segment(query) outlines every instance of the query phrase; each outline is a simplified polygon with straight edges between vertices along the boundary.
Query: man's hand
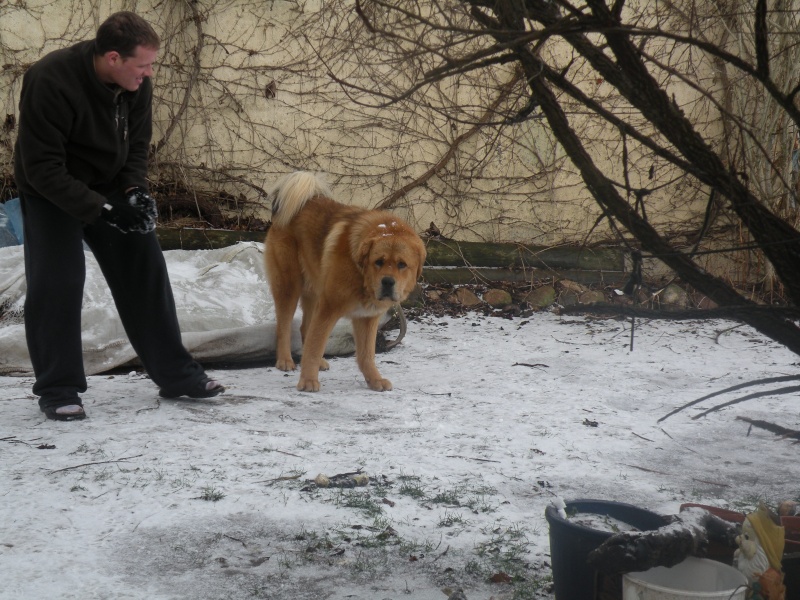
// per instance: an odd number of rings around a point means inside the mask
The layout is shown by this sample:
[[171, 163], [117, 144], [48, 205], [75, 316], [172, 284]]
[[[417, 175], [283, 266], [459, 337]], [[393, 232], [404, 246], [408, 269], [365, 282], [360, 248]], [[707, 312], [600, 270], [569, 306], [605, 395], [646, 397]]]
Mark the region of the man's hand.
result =
[[138, 187], [128, 190], [125, 194], [126, 200], [122, 201], [109, 200], [103, 207], [101, 215], [108, 223], [124, 233], [139, 233], [144, 234], [154, 231], [156, 226], [157, 214], [156, 201], [143, 188]]

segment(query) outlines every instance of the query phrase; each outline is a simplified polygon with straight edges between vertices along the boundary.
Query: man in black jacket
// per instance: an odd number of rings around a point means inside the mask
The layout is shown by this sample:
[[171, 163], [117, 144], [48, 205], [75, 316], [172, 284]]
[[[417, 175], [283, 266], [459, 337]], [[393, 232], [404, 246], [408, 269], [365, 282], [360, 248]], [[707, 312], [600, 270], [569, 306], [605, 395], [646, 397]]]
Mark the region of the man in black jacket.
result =
[[84, 241], [92, 251], [106, 279], [131, 344], [163, 397], [212, 397], [225, 390], [220, 383], [209, 377], [183, 346], [165, 261], [155, 233], [156, 205], [148, 191], [147, 162], [152, 130], [152, 70], [160, 45], [159, 37], [146, 21], [131, 12], [119, 12], [110, 16], [98, 29], [96, 38], [46, 55], [26, 71], [21, 89], [19, 131], [14, 154], [14, 171], [22, 206], [27, 290], [24, 311], [27, 343], [36, 379], [33, 390], [46, 417], [58, 420], [84, 419], [85, 413], [79, 394], [87, 390], [81, 343], [81, 308], [85, 278]]

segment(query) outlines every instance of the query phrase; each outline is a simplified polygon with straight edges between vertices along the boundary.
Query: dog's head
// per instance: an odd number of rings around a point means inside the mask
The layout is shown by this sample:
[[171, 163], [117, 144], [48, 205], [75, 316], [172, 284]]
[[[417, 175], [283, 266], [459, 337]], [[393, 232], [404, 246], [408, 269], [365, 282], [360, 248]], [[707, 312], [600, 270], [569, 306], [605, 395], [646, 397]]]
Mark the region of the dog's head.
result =
[[426, 254], [426, 249], [421, 239], [406, 223], [395, 217], [384, 213], [382, 218], [374, 219], [363, 231], [356, 248], [356, 260], [364, 277], [365, 287], [373, 293], [376, 301], [402, 302], [410, 294], [422, 272]]

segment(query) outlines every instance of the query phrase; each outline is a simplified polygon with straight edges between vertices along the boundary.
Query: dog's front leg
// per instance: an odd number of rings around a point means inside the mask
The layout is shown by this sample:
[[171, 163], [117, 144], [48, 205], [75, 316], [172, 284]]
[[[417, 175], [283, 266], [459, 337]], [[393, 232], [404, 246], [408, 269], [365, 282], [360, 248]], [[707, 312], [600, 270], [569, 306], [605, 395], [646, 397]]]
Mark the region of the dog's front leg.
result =
[[392, 391], [392, 385], [390, 381], [382, 377], [375, 364], [375, 348], [380, 316], [376, 317], [353, 318], [353, 328], [356, 345], [356, 357], [358, 365], [370, 389], [377, 391]]
[[296, 387], [300, 391], [316, 392], [320, 390], [319, 375], [319, 369], [327, 369], [328, 364], [323, 357], [326, 344], [332, 330], [338, 319], [338, 315], [317, 314], [312, 315], [303, 345], [303, 354], [301, 360], [301, 368], [300, 377]]

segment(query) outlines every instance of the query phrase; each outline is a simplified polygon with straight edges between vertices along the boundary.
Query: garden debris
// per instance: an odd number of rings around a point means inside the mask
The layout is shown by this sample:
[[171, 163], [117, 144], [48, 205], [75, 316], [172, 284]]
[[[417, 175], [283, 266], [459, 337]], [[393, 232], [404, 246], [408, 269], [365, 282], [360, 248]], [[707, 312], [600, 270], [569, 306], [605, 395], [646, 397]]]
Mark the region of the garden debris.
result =
[[744, 421], [754, 427], [760, 428], [771, 432], [783, 439], [789, 439], [800, 440], [800, 431], [789, 429], [776, 424], [761, 420], [746, 418], [748, 417], [737, 416], [736, 420]]
[[337, 474], [330, 477], [321, 473], [317, 475], [313, 481], [318, 487], [325, 488], [329, 487], [350, 488], [366, 486], [369, 482], [369, 476], [360, 471]]

